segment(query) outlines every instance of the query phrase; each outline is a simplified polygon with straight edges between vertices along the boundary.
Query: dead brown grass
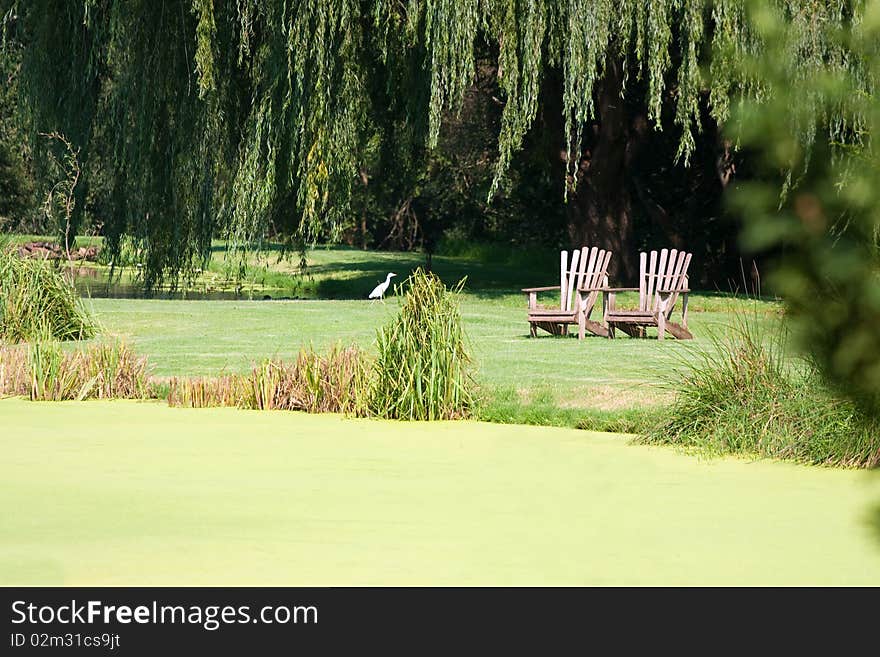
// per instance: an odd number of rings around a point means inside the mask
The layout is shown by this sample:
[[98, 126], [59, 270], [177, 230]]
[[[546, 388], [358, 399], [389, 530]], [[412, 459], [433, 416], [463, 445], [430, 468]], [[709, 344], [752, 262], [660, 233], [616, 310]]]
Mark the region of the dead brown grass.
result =
[[0, 396], [28, 396], [31, 400], [48, 401], [95, 398], [100, 399], [124, 398], [141, 399], [150, 395], [149, 366], [146, 358], [139, 357], [122, 341], [92, 344], [76, 351], [64, 351], [58, 342], [38, 341], [27, 345], [8, 345], [0, 348]]
[[169, 405], [198, 408], [207, 407], [230, 406], [260, 410], [299, 410], [312, 413], [331, 412], [361, 415], [366, 415], [365, 395], [369, 364], [365, 354], [356, 347], [335, 346], [323, 355], [310, 347], [301, 350], [296, 360], [291, 363], [276, 359], [265, 360], [255, 366], [249, 375], [232, 375], [209, 378], [177, 378], [170, 380]]

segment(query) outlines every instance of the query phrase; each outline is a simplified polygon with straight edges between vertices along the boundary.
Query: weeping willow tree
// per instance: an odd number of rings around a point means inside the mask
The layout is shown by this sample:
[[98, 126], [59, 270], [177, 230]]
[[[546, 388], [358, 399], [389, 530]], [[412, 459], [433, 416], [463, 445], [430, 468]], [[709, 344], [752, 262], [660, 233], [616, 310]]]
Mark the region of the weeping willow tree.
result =
[[[759, 55], [765, 46], [741, 0], [151, 0], [4, 0], [4, 42], [21, 50], [21, 100], [33, 134], [57, 131], [76, 145], [86, 174], [78, 191], [74, 224], [81, 220], [91, 184], [102, 184], [105, 234], [112, 253], [127, 235], [144, 249], [147, 288], [186, 273], [208, 255], [212, 236], [223, 234], [240, 248], [260, 238], [269, 226], [304, 239], [332, 234], [350, 219], [352, 189], [364, 172], [384, 162], [383, 175], [394, 175], [389, 162], [421, 157], [436, 146], [444, 119], [455, 114], [474, 79], [477, 47], [494, 53], [502, 105], [492, 194], [497, 192], [543, 101], [552, 96], [558, 111], [560, 168], [559, 202], [570, 207], [570, 235], [575, 242], [599, 241], [623, 254], [632, 250], [632, 192], [622, 181], [647, 131], [673, 131], [679, 147], [669, 166], [688, 166], [706, 122], [729, 123], [732, 105], [773, 93], [766, 82], [736, 64], [742, 57]], [[829, 35], [828, 27], [858, 23], [864, 9], [861, 1], [774, 0], [773, 5], [788, 19], [794, 36], [783, 54], [786, 72], [801, 80], [838, 67], [862, 81], [865, 92], [874, 86], [867, 68]], [[796, 99], [791, 129], [808, 146], [816, 137], [814, 117], [830, 108], [813, 96]], [[858, 116], [829, 116], [833, 139], [842, 143], [860, 139]]]

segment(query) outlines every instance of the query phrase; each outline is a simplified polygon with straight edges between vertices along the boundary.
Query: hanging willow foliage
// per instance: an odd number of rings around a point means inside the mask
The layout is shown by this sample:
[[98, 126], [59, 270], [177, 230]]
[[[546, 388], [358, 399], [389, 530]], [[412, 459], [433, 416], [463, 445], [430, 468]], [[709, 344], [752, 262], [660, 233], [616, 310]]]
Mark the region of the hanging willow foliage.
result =
[[[184, 272], [209, 252], [211, 236], [223, 232], [238, 246], [262, 237], [268, 225], [306, 237], [331, 233], [347, 217], [353, 181], [385, 137], [407, 135], [429, 149], [436, 145], [444, 115], [458, 110], [475, 74], [476, 47], [483, 41], [495, 53], [503, 104], [494, 192], [536, 116], [544, 72], [550, 68], [563, 71], [563, 108], [570, 167], [576, 166], [583, 132], [595, 118], [594, 94], [609, 61], [623, 62], [622, 70], [645, 81], [648, 116], [656, 129], [674, 129], [680, 133], [678, 159], [686, 164], [695, 148], [701, 105], [706, 103], [714, 120], [725, 123], [732, 104], [769, 93], [767, 86], [735, 63], [762, 50], [762, 44], [741, 0], [164, 0], [2, 0], [5, 38], [23, 47], [22, 96], [35, 133], [57, 131], [72, 141], [84, 158], [100, 158], [100, 167], [84, 167], [110, 190], [110, 216], [102, 217], [110, 250], [118, 249], [122, 234], [135, 238], [148, 254], [145, 265], [147, 287]], [[858, 24], [864, 7], [861, 0], [774, 0], [796, 35], [785, 55], [790, 75], [803, 78], [838, 68], [860, 77], [869, 93], [874, 84], [860, 62], [830, 37], [829, 27]], [[814, 139], [815, 115], [828, 106], [807, 96], [793, 110], [793, 128], [807, 145]], [[830, 117], [842, 142], [860, 133], [859, 117]], [[662, 123], [661, 110], [671, 102], [675, 109], [671, 127]]]

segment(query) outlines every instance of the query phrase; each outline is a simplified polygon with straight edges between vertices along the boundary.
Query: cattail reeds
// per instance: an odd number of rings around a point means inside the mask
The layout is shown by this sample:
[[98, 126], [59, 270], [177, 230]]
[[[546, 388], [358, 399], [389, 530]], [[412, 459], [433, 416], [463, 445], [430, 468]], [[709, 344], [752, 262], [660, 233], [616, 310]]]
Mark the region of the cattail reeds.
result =
[[475, 386], [470, 367], [471, 363], [459, 310], [458, 295], [464, 284], [464, 279], [449, 291], [436, 275], [417, 269], [404, 284], [405, 292], [400, 312], [389, 325], [379, 330], [377, 337], [377, 357], [373, 371], [369, 404], [371, 412], [379, 417], [409, 420], [430, 420], [453, 419], [469, 416], [475, 401]]

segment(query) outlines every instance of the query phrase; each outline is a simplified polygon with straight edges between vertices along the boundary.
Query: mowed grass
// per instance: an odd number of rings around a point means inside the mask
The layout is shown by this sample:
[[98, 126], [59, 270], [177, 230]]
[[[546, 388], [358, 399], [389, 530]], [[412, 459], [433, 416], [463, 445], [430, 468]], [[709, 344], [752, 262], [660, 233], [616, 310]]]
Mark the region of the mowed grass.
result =
[[[372, 349], [377, 329], [397, 311], [398, 301], [391, 296], [384, 304], [366, 301], [367, 293], [391, 271], [398, 273], [397, 284], [425, 261], [422, 254], [363, 250], [337, 246], [319, 246], [308, 250], [306, 274], [300, 273], [295, 253], [284, 257], [278, 244], [250, 256], [241, 294], [259, 299], [267, 295], [274, 300], [197, 300], [198, 294], [210, 295], [231, 287], [220, 275], [226, 270], [227, 250], [223, 242], [215, 241], [213, 258], [204, 276], [194, 283], [188, 300], [101, 297], [108, 292], [100, 278], [81, 277], [78, 285], [94, 297], [88, 301], [107, 332], [127, 338], [138, 352], [151, 358], [156, 376], [207, 375], [245, 371], [266, 357], [292, 358], [303, 345], [313, 344], [318, 350], [336, 342]], [[697, 292], [690, 297], [690, 326], [697, 339], [690, 343], [622, 338], [613, 341], [592, 337], [582, 342], [572, 338], [554, 338], [541, 332], [539, 339], [529, 339], [522, 287], [558, 283], [558, 253], [458, 244], [448, 253], [434, 256], [433, 269], [448, 285], [468, 277], [461, 303], [465, 330], [470, 337], [476, 375], [486, 400], [501, 400], [501, 407], [533, 406], [542, 423], [577, 425], [579, 408], [612, 414], [668, 404], [672, 397], [666, 386], [672, 370], [693, 357], [693, 350], [712, 346], [710, 331], [725, 331], [733, 313], [754, 312], [760, 321], [778, 322], [782, 305], [772, 301], [752, 301], [721, 293]], [[558, 292], [551, 292], [539, 300], [550, 307], [558, 302]], [[635, 306], [636, 294], [619, 295], [621, 306]], [[127, 295], [137, 291], [124, 283], [108, 293]], [[524, 413], [512, 412], [513, 421], [530, 421]], [[504, 409], [487, 415], [505, 418]], [[83, 238], [84, 242], [100, 242], [100, 238]], [[15, 236], [17, 242], [36, 236]]]
[[[694, 348], [710, 346], [709, 332], [722, 330], [729, 318], [722, 301], [742, 310], [749, 304], [707, 296], [694, 298], [690, 324], [697, 339], [691, 343], [621, 338], [614, 340], [592, 337], [580, 342], [574, 338], [528, 337], [524, 298], [519, 295], [483, 295], [471, 293], [462, 296], [463, 325], [471, 343], [478, 383], [489, 391], [511, 390], [525, 400], [548, 396], [558, 406], [609, 409], [630, 408], [669, 401], [665, 386], [670, 371], [692, 356]], [[93, 299], [89, 301], [107, 332], [126, 337], [138, 352], [150, 357], [156, 376], [207, 375], [248, 370], [256, 360], [272, 356], [291, 358], [307, 343], [321, 349], [333, 343], [356, 344], [371, 350], [377, 329], [396, 313], [399, 303], [392, 298], [383, 303], [350, 300], [288, 301], [184, 301], [128, 299]], [[778, 307], [767, 302], [759, 310], [771, 322]], [[713, 309], [703, 312], [701, 304]]]
[[115, 402], [37, 403], [0, 400], [0, 445], [4, 454], [0, 489], [0, 584], [131, 585], [526, 585], [536, 584], [880, 585], [880, 545], [869, 522], [880, 482], [868, 473], [724, 459], [705, 462], [664, 449], [629, 445], [623, 436], [554, 428], [457, 423], [396, 423], [284, 412], [170, 409], [158, 403]]

